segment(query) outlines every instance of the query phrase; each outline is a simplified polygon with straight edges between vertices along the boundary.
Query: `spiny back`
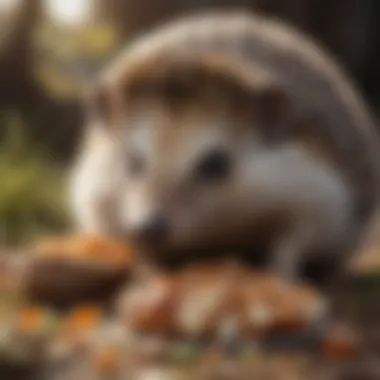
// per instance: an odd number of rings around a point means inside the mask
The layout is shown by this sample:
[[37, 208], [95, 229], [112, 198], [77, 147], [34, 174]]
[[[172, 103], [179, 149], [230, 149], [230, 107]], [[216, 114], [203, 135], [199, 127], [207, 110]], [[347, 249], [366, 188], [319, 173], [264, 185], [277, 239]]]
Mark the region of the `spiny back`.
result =
[[284, 88], [293, 105], [302, 113], [314, 119], [314, 123], [309, 124], [310, 131], [304, 132], [320, 140], [327, 149], [331, 152], [353, 190], [356, 197], [356, 207], [359, 226], [371, 217], [377, 204], [378, 184], [378, 139], [375, 123], [364, 101], [352, 82], [343, 71], [341, 67], [308, 37], [290, 26], [252, 14], [237, 12], [197, 15], [178, 20], [142, 37], [129, 47], [121, 56], [105, 73], [104, 78], [112, 83], [124, 82], [126, 76], [134, 76], [134, 68], [138, 68], [149, 62], [153, 64], [166, 56], [180, 55], [219, 54], [234, 62], [251, 65], [253, 70], [262, 69]]

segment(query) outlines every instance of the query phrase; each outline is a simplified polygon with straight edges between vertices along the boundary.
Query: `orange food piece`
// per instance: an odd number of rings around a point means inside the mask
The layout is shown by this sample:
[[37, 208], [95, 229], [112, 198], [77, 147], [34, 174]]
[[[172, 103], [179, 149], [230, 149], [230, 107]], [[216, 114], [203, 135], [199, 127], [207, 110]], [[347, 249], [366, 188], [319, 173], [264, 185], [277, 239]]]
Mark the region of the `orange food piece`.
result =
[[132, 258], [132, 249], [123, 241], [95, 235], [89, 235], [87, 236], [80, 236], [76, 237], [44, 239], [41, 243], [37, 245], [36, 250], [38, 256], [57, 258], [65, 258], [103, 262], [118, 263], [129, 265]]
[[102, 312], [100, 308], [88, 306], [84, 306], [74, 309], [66, 319], [62, 326], [61, 333], [65, 339], [76, 338], [94, 328], [101, 322]]
[[118, 371], [119, 363], [119, 352], [115, 349], [110, 348], [102, 351], [96, 355], [93, 365], [94, 370], [98, 374], [105, 375], [109, 375], [114, 374]]
[[335, 325], [331, 327], [322, 343], [322, 354], [331, 359], [338, 360], [344, 360], [351, 359], [357, 354], [360, 343], [358, 338], [354, 332], [348, 326], [342, 325]]
[[40, 309], [36, 307], [30, 307], [30, 308], [23, 310], [20, 315], [16, 323], [16, 330], [23, 333], [36, 331], [39, 328], [46, 317], [46, 313]]

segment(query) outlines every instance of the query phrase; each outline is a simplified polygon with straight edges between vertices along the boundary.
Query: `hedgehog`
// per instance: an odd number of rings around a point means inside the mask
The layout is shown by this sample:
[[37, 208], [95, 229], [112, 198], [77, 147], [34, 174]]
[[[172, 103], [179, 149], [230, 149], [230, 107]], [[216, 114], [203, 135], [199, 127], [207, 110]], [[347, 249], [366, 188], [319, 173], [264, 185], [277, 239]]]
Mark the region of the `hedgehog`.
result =
[[239, 10], [196, 13], [173, 20], [139, 37], [104, 68], [86, 92], [87, 127], [72, 171], [71, 198], [78, 229], [87, 232], [120, 235], [137, 245], [145, 258], [159, 265], [176, 266], [191, 261], [232, 255], [250, 265], [264, 266], [280, 276], [292, 280], [306, 278], [321, 283], [335, 277], [361, 247], [373, 224], [378, 202], [378, 140], [374, 116], [356, 85], [336, 59], [302, 31], [275, 19]]

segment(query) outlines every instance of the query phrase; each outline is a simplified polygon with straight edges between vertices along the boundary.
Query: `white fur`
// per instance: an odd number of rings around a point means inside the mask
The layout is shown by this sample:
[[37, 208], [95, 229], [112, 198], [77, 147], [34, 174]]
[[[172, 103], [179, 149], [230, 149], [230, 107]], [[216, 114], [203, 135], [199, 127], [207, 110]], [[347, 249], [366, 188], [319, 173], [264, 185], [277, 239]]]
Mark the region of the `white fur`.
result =
[[89, 132], [93, 136], [88, 136], [88, 139], [94, 139], [93, 143], [86, 140], [88, 144], [84, 149], [83, 154], [80, 155], [72, 171], [70, 191], [71, 190], [70, 198], [74, 216], [78, 228], [85, 233], [99, 233], [111, 229], [116, 222], [112, 220], [114, 216], [111, 215], [117, 201], [118, 194], [117, 179], [117, 165], [119, 161], [116, 157], [116, 152], [114, 142], [105, 135], [98, 136], [99, 131], [95, 130]]
[[[120, 181], [126, 174], [118, 175], [117, 164], [121, 162], [116, 152], [117, 143], [111, 140], [104, 140], [102, 144], [96, 144], [80, 158], [73, 172], [72, 193], [73, 207], [80, 227], [87, 232], [99, 232], [120, 230], [133, 231], [150, 218], [156, 210], [163, 209], [171, 214], [173, 229], [172, 236], [176, 244], [186, 244], [192, 240], [202, 239], [205, 234], [212, 233], [235, 223], [243, 223], [248, 220], [257, 220], [271, 212], [282, 211], [290, 217], [291, 222], [288, 231], [273, 242], [273, 264], [280, 271], [292, 276], [297, 267], [297, 263], [310, 248], [319, 248], [339, 254], [345, 253], [343, 247], [351, 233], [351, 195], [348, 187], [333, 168], [329, 164], [319, 161], [296, 145], [289, 145], [282, 148], [266, 149], [246, 143], [236, 147], [237, 168], [226, 193], [205, 188], [189, 203], [176, 203], [176, 181], [172, 182], [173, 178], [189, 175], [191, 167], [195, 164], [197, 157], [215, 143], [223, 144], [223, 134], [220, 129], [217, 134], [212, 128], [206, 132], [202, 143], [198, 144], [200, 136], [184, 137], [184, 147], [177, 152], [180, 156], [172, 160], [173, 166], [165, 168], [159, 167], [171, 182], [165, 183], [161, 189], [152, 189], [150, 183], [129, 181], [128, 187]], [[173, 196], [164, 201], [158, 192], [163, 190], [174, 192]]]
[[[281, 149], [270, 150], [254, 154], [243, 171], [247, 179], [247, 186], [251, 188], [253, 199], [256, 199], [255, 206], [257, 212], [266, 212], [271, 209], [287, 210], [295, 219], [295, 223], [300, 220], [303, 224], [312, 224], [318, 228], [318, 235], [322, 235], [325, 239], [321, 239], [320, 244], [329, 244], [330, 240], [326, 240], [328, 236], [334, 240], [334, 235], [339, 239], [349, 223], [351, 215], [351, 195], [346, 185], [337, 171], [333, 170], [332, 166], [315, 159], [297, 147], [290, 145]], [[322, 236], [316, 236], [317, 240]]]
[[120, 219], [125, 231], [134, 231], [145, 224], [147, 222], [154, 216], [155, 210], [153, 203], [153, 199], [137, 189], [131, 189], [128, 193], [124, 195], [121, 201], [120, 208]]
[[289, 277], [295, 277], [297, 273], [297, 265], [306, 253], [318, 248], [327, 253], [346, 254], [344, 247], [348, 248], [350, 239], [353, 235], [353, 221], [351, 213], [351, 195], [348, 187], [339, 175], [331, 166], [316, 159], [295, 146], [290, 145], [283, 148], [256, 154], [246, 162], [247, 166], [243, 170], [246, 176], [247, 186], [251, 191], [251, 203], [258, 215], [264, 215], [269, 212], [277, 210], [284, 210], [291, 220], [288, 230], [273, 243], [273, 263], [274, 269]]

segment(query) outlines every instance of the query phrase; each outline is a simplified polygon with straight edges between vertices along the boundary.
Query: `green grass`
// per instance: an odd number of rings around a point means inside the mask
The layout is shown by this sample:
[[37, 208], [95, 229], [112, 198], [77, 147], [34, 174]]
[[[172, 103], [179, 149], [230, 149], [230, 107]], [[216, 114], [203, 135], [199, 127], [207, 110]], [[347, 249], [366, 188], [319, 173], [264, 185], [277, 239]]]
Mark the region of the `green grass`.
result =
[[53, 160], [46, 155], [41, 147], [31, 146], [28, 142], [27, 130], [20, 117], [15, 113], [8, 112], [4, 117], [6, 133], [0, 144], [0, 244], [21, 244], [32, 240], [44, 234], [58, 231], [65, 228], [68, 222], [67, 208], [65, 203], [66, 175], [64, 169], [55, 164]]

